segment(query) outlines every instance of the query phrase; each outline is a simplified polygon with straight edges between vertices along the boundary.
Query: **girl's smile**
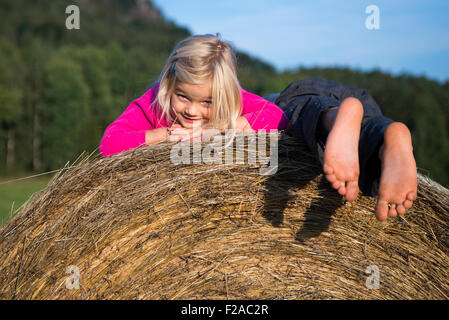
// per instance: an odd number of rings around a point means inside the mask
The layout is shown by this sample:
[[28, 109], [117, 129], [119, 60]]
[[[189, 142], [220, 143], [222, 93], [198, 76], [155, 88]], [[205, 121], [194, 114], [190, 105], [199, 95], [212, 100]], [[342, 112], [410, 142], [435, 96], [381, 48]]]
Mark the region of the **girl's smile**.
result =
[[186, 120], [184, 121], [192, 122], [201, 120], [200, 118], [196, 119], [193, 119], [189, 118], [184, 114], [180, 115]]

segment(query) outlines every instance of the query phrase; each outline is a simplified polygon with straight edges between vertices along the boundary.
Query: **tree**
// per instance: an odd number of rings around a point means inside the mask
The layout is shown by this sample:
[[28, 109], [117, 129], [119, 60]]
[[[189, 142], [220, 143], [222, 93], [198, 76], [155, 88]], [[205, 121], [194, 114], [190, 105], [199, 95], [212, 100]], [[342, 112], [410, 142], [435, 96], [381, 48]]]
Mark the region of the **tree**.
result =
[[413, 116], [415, 125], [415, 129], [412, 134], [414, 145], [414, 152], [419, 167], [430, 171], [431, 178], [444, 184], [449, 184], [449, 181], [446, 170], [449, 159], [449, 144], [447, 139], [448, 135], [446, 128], [446, 120], [434, 97], [428, 94], [422, 93], [416, 99], [416, 107]]
[[76, 155], [77, 145], [81, 142], [83, 124], [88, 114], [88, 105], [89, 89], [83, 77], [82, 68], [76, 61], [67, 59], [67, 57], [62, 51], [58, 51], [51, 58], [45, 68], [45, 81], [44, 100], [41, 111], [42, 125], [42, 159], [44, 170], [51, 170], [62, 167], [66, 162], [73, 159]]
[[43, 101], [44, 79], [45, 66], [49, 56], [52, 51], [48, 45], [39, 38], [35, 38], [30, 40], [22, 49], [22, 54], [26, 70], [25, 75], [25, 82], [23, 88], [24, 93], [23, 105], [24, 111], [18, 125], [18, 132], [17, 139], [20, 146], [17, 149], [18, 160], [16, 163], [17, 168], [26, 171], [37, 171], [40, 169], [41, 157], [41, 127], [40, 110]]
[[9, 172], [13, 169], [15, 158], [15, 151], [16, 145], [15, 140], [16, 128], [23, 110], [22, 107], [22, 101], [23, 93], [21, 87], [23, 84], [23, 64], [19, 51], [14, 45], [4, 38], [0, 37], [0, 128], [2, 141], [1, 152], [2, 164], [0, 168]]
[[89, 90], [88, 100], [86, 113], [83, 122], [82, 136], [76, 150], [80, 152], [84, 150], [91, 151], [97, 148], [101, 137], [104, 130], [111, 120], [110, 115], [114, 113], [113, 111], [111, 91], [108, 71], [107, 68], [107, 55], [104, 49], [88, 46], [81, 48], [75, 48], [71, 46], [61, 48], [61, 55], [65, 56], [67, 60], [72, 60], [78, 64], [81, 68], [83, 78]]

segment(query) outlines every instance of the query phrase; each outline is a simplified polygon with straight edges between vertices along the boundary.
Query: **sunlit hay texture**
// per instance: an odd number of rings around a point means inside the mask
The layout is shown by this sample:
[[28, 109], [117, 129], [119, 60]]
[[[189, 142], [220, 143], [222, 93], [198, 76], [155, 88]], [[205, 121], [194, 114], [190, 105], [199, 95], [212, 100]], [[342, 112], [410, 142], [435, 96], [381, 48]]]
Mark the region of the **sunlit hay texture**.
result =
[[[173, 164], [170, 158], [171, 143], [133, 149], [108, 158], [85, 156], [56, 175], [44, 190], [34, 195], [21, 209], [17, 216], [0, 229], [0, 298], [5, 299], [448, 299], [449, 292], [448, 190], [420, 175], [418, 199], [406, 215], [380, 223], [374, 217], [375, 198], [360, 195], [354, 203], [346, 203], [323, 178], [320, 167], [302, 141], [283, 135], [279, 142], [279, 167], [275, 175], [261, 175], [258, 170], [267, 164], [204, 164]], [[79, 271], [79, 290], [76, 284], [76, 271]], [[248, 146], [241, 149], [247, 157]]]

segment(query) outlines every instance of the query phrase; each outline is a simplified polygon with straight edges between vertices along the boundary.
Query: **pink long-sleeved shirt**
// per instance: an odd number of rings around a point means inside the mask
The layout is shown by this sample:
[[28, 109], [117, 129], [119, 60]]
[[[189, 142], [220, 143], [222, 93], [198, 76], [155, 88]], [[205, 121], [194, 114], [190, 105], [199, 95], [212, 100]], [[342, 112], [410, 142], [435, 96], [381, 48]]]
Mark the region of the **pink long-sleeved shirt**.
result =
[[[170, 125], [164, 117], [161, 118], [161, 112], [159, 108], [154, 108], [152, 104], [157, 95], [159, 85], [156, 84], [139, 98], [131, 102], [124, 112], [112, 123], [107, 127], [100, 143], [100, 154], [104, 157], [110, 156], [123, 151], [145, 145], [145, 139], [146, 131], [162, 127], [169, 127]], [[266, 100], [261, 97], [246, 91], [242, 89], [242, 114], [248, 121], [252, 129], [256, 131], [264, 129], [268, 131], [271, 129], [283, 130], [287, 128], [288, 123], [288, 119], [280, 108], [273, 103]]]

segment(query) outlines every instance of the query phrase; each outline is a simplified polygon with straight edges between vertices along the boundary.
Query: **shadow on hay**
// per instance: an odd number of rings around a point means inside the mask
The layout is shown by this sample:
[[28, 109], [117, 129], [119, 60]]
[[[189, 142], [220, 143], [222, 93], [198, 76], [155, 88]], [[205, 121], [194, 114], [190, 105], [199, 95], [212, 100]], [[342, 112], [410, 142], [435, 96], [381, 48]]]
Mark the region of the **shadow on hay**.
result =
[[312, 170], [305, 172], [298, 171], [296, 174], [280, 163], [279, 168], [277, 172], [269, 177], [265, 185], [265, 198], [262, 216], [266, 219], [275, 227], [281, 227], [284, 222], [284, 212], [289, 202], [298, 197], [292, 194], [291, 190], [301, 190], [309, 187], [311, 181], [320, 176], [315, 195], [309, 206], [305, 210], [302, 225], [295, 237], [298, 242], [303, 243], [310, 239], [319, 237], [321, 233], [328, 230], [331, 222], [331, 217], [342, 204], [341, 197], [330, 189], [329, 183], [321, 173], [319, 164]]

